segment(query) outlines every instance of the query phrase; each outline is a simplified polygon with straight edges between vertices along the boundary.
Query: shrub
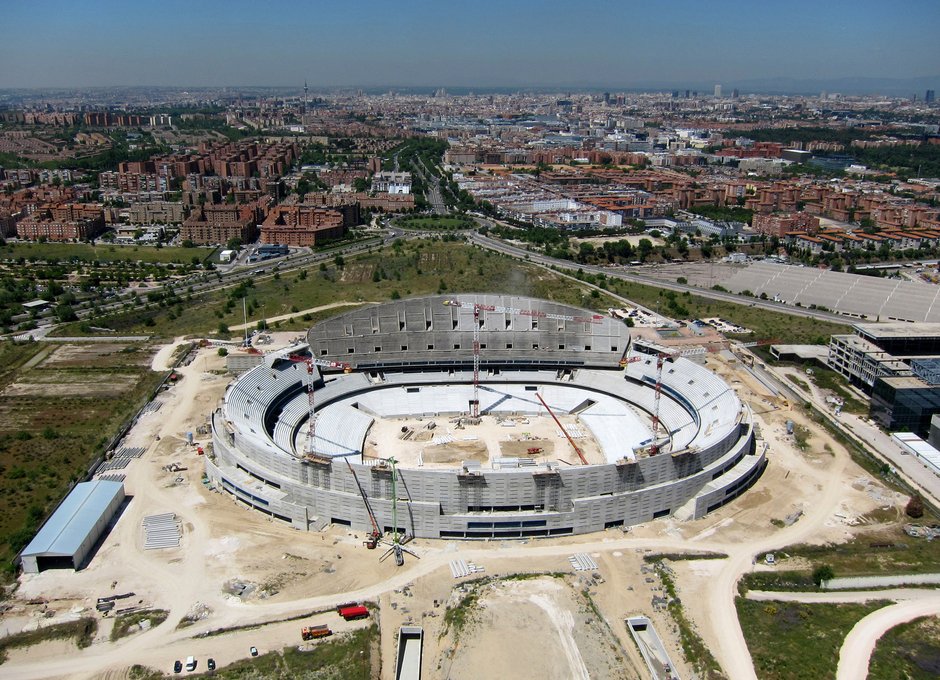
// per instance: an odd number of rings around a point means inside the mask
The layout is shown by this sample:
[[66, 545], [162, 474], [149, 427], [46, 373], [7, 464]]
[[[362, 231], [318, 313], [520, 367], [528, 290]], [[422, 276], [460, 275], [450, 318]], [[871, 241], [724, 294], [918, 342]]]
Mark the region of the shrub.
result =
[[823, 582], [829, 581], [835, 577], [832, 567], [828, 565], [820, 565], [815, 567], [812, 573], [812, 577], [813, 581], [817, 587], [821, 587]]
[[919, 494], [914, 494], [910, 499], [906, 506], [905, 511], [908, 516], [912, 518], [921, 518], [924, 514], [924, 506], [922, 498]]

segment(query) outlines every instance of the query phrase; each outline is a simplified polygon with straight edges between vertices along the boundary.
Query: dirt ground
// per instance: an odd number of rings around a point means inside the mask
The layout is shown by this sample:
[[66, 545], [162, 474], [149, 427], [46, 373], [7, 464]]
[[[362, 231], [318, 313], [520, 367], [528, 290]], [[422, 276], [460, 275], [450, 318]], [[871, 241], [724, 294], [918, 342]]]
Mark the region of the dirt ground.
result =
[[[479, 601], [469, 611], [470, 622], [457, 638], [451, 630], [444, 640], [442, 654], [436, 664], [430, 664], [439, 671], [431, 674], [458, 680], [498, 680], [515, 675], [522, 667], [529, 677], [563, 680], [615, 679], [635, 677], [624, 666], [625, 655], [614, 653], [619, 644], [604, 623], [591, 612], [583, 596], [574, 591], [565, 581], [549, 577], [520, 581], [499, 581], [483, 586]], [[452, 600], [462, 597], [458, 590]]]
[[[341, 527], [305, 534], [244, 507], [229, 496], [202, 485], [203, 463], [185, 436], [205, 424], [231, 381], [215, 348], [205, 348], [179, 370], [181, 381], [160, 395], [161, 408], [140, 418], [123, 445], [146, 449], [125, 471], [129, 502], [85, 569], [78, 572], [55, 570], [20, 577], [18, 589], [0, 616], [0, 631], [8, 633], [92, 614], [102, 620], [102, 627], [90, 648], [79, 651], [53, 643], [15, 652], [3, 666], [3, 678], [122, 678], [131, 664], [140, 663], [168, 671], [173, 660], [193, 654], [215, 657], [221, 667], [247, 655], [251, 644], [264, 651], [299, 643], [299, 628], [329, 615], [284, 624], [277, 621], [352, 600], [378, 602], [381, 614], [382, 680], [393, 679], [397, 627], [406, 622], [425, 626], [426, 678], [444, 657], [447, 639], [436, 639], [456, 584], [447, 563], [460, 558], [484, 567], [487, 577], [534, 572], [567, 572], [564, 588], [557, 579], [510, 581], [490, 589], [482, 599], [482, 621], [461, 637], [450, 671], [452, 677], [646, 677], [646, 670], [624, 624], [625, 617], [641, 613], [651, 617], [682, 677], [691, 677], [668, 613], [653, 601], [663, 589], [642, 558], [650, 553], [696, 550], [725, 554], [727, 558], [672, 563], [681, 599], [688, 615], [731, 678], [753, 676], [733, 604], [736, 580], [745, 570], [770, 568], [754, 564], [756, 556], [790, 543], [840, 541], [869, 526], [859, 519], [878, 509], [903, 507], [904, 500], [857, 467], [839, 445], [723, 354], [708, 355], [706, 365], [724, 377], [753, 410], [770, 462], [761, 479], [741, 498], [697, 521], [667, 518], [635, 527], [560, 539], [472, 542], [416, 540], [409, 544], [421, 558], [407, 557], [403, 568], [362, 546], [363, 535]], [[132, 592], [124, 606], [156, 607], [170, 611], [166, 623], [111, 644], [109, 618], [94, 613], [96, 597]], [[141, 519], [162, 512], [175, 512], [182, 522], [180, 548], [144, 551]], [[492, 425], [492, 440], [481, 436], [491, 453], [532, 441], [507, 440], [523, 430]], [[598, 563], [597, 575], [573, 572], [566, 557], [585, 551]], [[811, 430], [806, 451], [799, 451], [784, 427], [789, 418]], [[557, 443], [553, 455], [568, 442], [526, 426], [539, 445]], [[604, 621], [583, 610], [579, 592], [586, 588]], [[253, 624], [260, 626], [206, 638], [195, 637], [210, 630]], [[168, 346], [153, 358], [153, 367], [165, 369], [174, 349]], [[163, 468], [172, 462], [188, 469], [170, 474]], [[275, 345], [297, 335], [275, 333]], [[196, 435], [196, 443], [209, 448], [209, 436]], [[192, 625], [178, 629], [178, 622], [194, 617]], [[369, 434], [386, 442], [380, 430]]]
[[[474, 425], [457, 424], [457, 418], [439, 417], [376, 419], [367, 435], [364, 455], [374, 457], [394, 457], [401, 465], [453, 467], [464, 461], [477, 461], [487, 466], [502, 457], [528, 458], [540, 462], [561, 460], [571, 464], [581, 464], [577, 454], [548, 414], [510, 418], [482, 415], [480, 424]], [[576, 442], [590, 463], [606, 462], [600, 447], [587, 428], [574, 416], [556, 414], [569, 433], [581, 433]], [[402, 427], [411, 431], [407, 439], [403, 439]], [[528, 453], [528, 449], [542, 449], [537, 453]]]

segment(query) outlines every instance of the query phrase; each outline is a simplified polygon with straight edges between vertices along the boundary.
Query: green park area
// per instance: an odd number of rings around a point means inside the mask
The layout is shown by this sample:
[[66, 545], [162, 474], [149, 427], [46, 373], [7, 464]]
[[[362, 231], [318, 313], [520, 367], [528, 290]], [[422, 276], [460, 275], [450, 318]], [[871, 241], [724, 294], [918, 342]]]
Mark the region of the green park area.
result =
[[76, 261], [89, 262], [132, 262], [177, 264], [189, 264], [195, 256], [200, 262], [208, 260], [217, 250], [213, 247], [205, 248], [163, 247], [132, 245], [120, 245], [101, 242], [94, 245], [83, 243], [8, 243], [0, 247], [0, 258], [16, 260], [22, 258], [27, 261], [60, 262]]
[[[277, 330], [305, 330], [314, 322], [347, 310], [349, 306], [313, 312], [307, 310], [340, 302], [352, 305], [375, 303], [412, 296], [464, 292], [508, 292], [602, 310], [614, 304], [613, 300], [545, 269], [445, 238], [396, 242], [353, 257], [336, 256], [319, 264], [287, 272], [270, 272], [230, 287], [201, 296], [194, 296], [183, 291], [175, 293], [155, 291], [140, 297], [126, 309], [97, 318], [95, 325], [129, 335], [143, 334], [167, 338], [188, 334], [236, 337], [243, 331], [234, 329], [244, 322], [245, 310], [252, 330], [264, 320], [287, 316], [284, 320], [268, 322], [268, 327]], [[61, 326], [57, 333], [65, 336], [94, 334], [94, 330], [84, 321]]]

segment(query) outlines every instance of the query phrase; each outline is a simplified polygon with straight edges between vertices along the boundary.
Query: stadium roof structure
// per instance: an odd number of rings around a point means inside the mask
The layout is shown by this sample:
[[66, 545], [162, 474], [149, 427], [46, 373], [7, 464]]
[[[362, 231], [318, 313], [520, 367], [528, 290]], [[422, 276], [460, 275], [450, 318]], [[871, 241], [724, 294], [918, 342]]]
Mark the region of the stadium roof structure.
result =
[[906, 280], [885, 279], [807, 267], [757, 262], [738, 272], [721, 284], [734, 294], [749, 290], [755, 297], [765, 293], [768, 297], [793, 305], [824, 307], [835, 312], [873, 321], [940, 322], [940, 287]]
[[108, 512], [117, 496], [123, 497], [123, 483], [109, 480], [97, 480], [77, 484], [24, 550], [21, 556], [59, 556], [66, 557], [77, 553], [90, 534], [94, 532], [103, 515]]

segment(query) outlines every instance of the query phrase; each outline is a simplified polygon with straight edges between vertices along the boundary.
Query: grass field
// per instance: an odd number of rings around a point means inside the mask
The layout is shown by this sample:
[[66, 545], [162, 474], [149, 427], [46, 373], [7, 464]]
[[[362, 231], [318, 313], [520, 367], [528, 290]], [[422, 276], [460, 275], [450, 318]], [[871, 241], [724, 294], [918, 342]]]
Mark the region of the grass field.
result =
[[[415, 240], [379, 248], [354, 257], [336, 258], [328, 264], [313, 266], [305, 270], [271, 274], [254, 279], [250, 285], [236, 287], [162, 307], [152, 303], [147, 310], [141, 305], [134, 312], [100, 318], [95, 323], [123, 334], [147, 334], [167, 338], [185, 334], [217, 334], [220, 326], [230, 327], [243, 322], [242, 297], [247, 301], [249, 321], [253, 324], [263, 318], [294, 314], [293, 320], [271, 325], [278, 330], [304, 330], [317, 320], [348, 310], [344, 308], [306, 317], [300, 312], [337, 301], [360, 302], [383, 302], [392, 299], [439, 293], [475, 292], [497, 292], [536, 297], [599, 310], [609, 308], [613, 301], [552, 272], [458, 242], [435, 240]], [[59, 335], [86, 335], [78, 322], [57, 329]]]
[[157, 609], [153, 609], [115, 616], [114, 623], [110, 637], [110, 640], [113, 642], [139, 631], [139, 624], [145, 621], [149, 622], [150, 627], [154, 627], [165, 621], [169, 613], [167, 610]]
[[812, 604], [781, 602], [759, 602], [736, 597], [736, 605], [741, 626], [751, 654], [757, 676], [763, 680], [825, 680], [835, 678], [839, 650], [847, 634], [858, 621], [868, 614], [891, 603], [873, 602], [862, 604]]
[[869, 410], [868, 406], [846, 387], [845, 379], [841, 375], [830, 369], [814, 366], [813, 371], [812, 380], [820, 389], [829, 390], [833, 392], [844, 400], [843, 410], [850, 413], [867, 415]]
[[144, 403], [162, 376], [149, 370], [151, 351], [145, 346], [108, 343], [86, 346], [28, 343], [17, 344], [0, 341], [0, 495], [3, 511], [0, 515], [0, 560], [9, 574], [14, 553], [29, 541], [42, 520], [75, 481], [83, 476], [93, 458], [127, 418]]
[[0, 248], [0, 259], [33, 259], [47, 261], [53, 260], [64, 261], [75, 259], [87, 262], [97, 261], [101, 262], [138, 261], [149, 263], [190, 263], [196, 255], [203, 262], [212, 257], [218, 249], [214, 247], [196, 247], [192, 248], [170, 247], [156, 248], [147, 246], [102, 244], [94, 245], [82, 243], [8, 243]]
[[[903, 532], [902, 525], [898, 523], [889, 528], [860, 535], [850, 542], [834, 545], [796, 545], [775, 550], [778, 560], [785, 556], [803, 558], [813, 565], [830, 565], [837, 577], [881, 575], [886, 573], [911, 574], [936, 572], [940, 563], [940, 545], [935, 541], [913, 538]], [[815, 589], [811, 576], [812, 568], [799, 570], [788, 570], [785, 558], [778, 571], [747, 573], [740, 582], [740, 589], [771, 590], [808, 590]], [[929, 525], [937, 520], [926, 516], [920, 522]]]
[[869, 680], [933, 680], [940, 677], [940, 618], [935, 616], [919, 618], [891, 629], [878, 641], [869, 664]]

